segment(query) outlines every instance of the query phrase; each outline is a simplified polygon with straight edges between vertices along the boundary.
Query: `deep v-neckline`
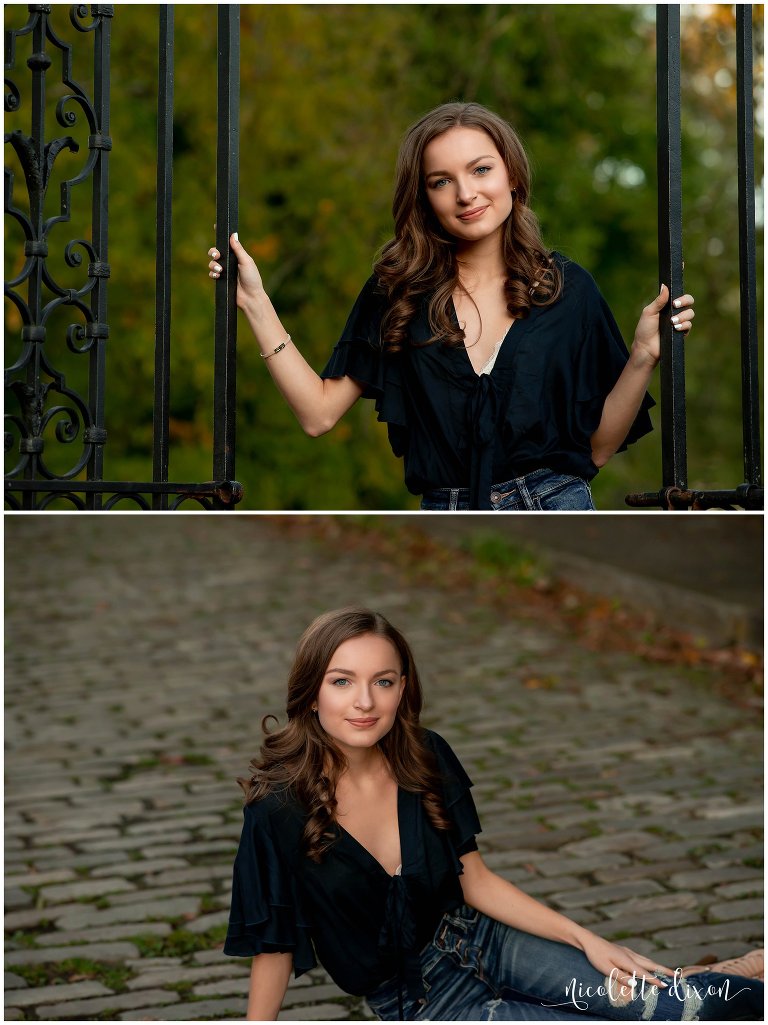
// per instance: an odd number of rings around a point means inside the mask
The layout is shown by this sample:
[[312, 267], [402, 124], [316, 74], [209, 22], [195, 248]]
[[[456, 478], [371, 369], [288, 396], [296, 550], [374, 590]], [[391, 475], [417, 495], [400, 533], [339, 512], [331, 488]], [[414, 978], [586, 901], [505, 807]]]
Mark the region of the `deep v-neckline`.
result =
[[[492, 375], [499, 357], [504, 349], [507, 340], [512, 330], [517, 322], [515, 318], [508, 327], [500, 341], [497, 343], [489, 356], [484, 362], [479, 371], [477, 370], [472, 362], [466, 342], [461, 347], [466, 358], [466, 364], [471, 371], [475, 378], [480, 379], [486, 373], [490, 376]], [[459, 327], [460, 326], [453, 296], [450, 300], [451, 306], [451, 312], [454, 323]], [[484, 368], [495, 354], [496, 358], [493, 365], [489, 371], [484, 371]]]
[[372, 853], [365, 847], [363, 843], [348, 830], [336, 819], [336, 824], [343, 834], [347, 836], [370, 860], [376, 867], [390, 879], [394, 879], [402, 872], [405, 861], [403, 852], [402, 833], [401, 823], [402, 824], [401, 804], [402, 792], [398, 786], [397, 795], [396, 810], [398, 839], [400, 854], [400, 863], [398, 867], [401, 872], [390, 873]]

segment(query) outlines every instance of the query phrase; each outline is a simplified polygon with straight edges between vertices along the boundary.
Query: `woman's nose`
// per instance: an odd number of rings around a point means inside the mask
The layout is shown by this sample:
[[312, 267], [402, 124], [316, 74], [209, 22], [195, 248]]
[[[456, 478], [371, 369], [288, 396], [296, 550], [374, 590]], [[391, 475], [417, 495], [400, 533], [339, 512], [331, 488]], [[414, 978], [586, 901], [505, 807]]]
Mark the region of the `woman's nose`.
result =
[[371, 687], [363, 685], [358, 690], [356, 697], [355, 706], [363, 710], [370, 710], [374, 705]]
[[465, 205], [469, 204], [474, 200], [476, 193], [473, 187], [473, 183], [469, 180], [465, 181], [459, 180], [457, 188], [457, 200], [460, 204]]

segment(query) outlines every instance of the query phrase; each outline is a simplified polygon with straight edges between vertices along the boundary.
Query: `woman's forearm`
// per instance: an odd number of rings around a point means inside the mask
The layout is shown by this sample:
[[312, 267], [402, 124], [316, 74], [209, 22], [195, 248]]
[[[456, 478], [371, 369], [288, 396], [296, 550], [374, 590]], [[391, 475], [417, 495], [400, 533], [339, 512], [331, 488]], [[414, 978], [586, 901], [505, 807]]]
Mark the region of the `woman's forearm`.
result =
[[[293, 343], [289, 342], [283, 349], [267, 358], [265, 362], [275, 383], [293, 411], [305, 432], [312, 436], [318, 436], [330, 430], [362, 394], [362, 387], [349, 377], [322, 379], [310, 366]], [[250, 300], [242, 307], [262, 354], [272, 353], [289, 337], [265, 292], [260, 298]]]
[[591, 437], [592, 459], [596, 466], [601, 467], [613, 456], [626, 438], [640, 408], [656, 364], [654, 360], [643, 353], [633, 351], [622, 373], [606, 399], [599, 426]]
[[460, 877], [464, 898], [469, 905], [500, 922], [531, 934], [583, 949], [583, 942], [590, 934], [588, 930], [531, 897], [487, 868], [477, 852], [461, 858], [465, 870]]
[[271, 1021], [277, 1019], [287, 988], [293, 963], [293, 955], [289, 953], [268, 953], [254, 956], [252, 960], [247, 1011], [247, 1021]]

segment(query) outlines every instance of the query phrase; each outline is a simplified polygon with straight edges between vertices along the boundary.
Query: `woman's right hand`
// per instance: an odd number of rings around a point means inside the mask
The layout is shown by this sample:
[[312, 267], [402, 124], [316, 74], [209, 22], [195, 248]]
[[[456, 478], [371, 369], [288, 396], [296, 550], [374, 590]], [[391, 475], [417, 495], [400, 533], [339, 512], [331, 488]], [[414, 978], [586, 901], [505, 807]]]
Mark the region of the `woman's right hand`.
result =
[[[254, 300], [264, 296], [264, 291], [262, 279], [255, 262], [239, 241], [236, 232], [230, 236], [230, 246], [237, 260], [238, 285], [236, 301], [239, 308], [244, 310], [250, 299]], [[211, 259], [209, 263], [209, 276], [214, 279], [218, 279], [222, 271], [222, 265], [218, 262], [220, 255], [218, 248], [213, 247], [207, 252]]]

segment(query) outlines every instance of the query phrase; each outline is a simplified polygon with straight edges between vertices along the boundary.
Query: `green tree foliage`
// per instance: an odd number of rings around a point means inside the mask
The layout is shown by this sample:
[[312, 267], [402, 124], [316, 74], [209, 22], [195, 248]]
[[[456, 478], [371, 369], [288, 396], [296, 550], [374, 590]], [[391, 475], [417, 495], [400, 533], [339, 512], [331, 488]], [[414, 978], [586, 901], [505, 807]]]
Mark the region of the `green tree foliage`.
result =
[[[534, 169], [533, 199], [547, 242], [592, 271], [629, 341], [640, 310], [656, 291], [655, 44], [653, 8], [639, 5], [242, 5], [240, 238], [254, 255], [285, 326], [316, 370], [324, 365], [379, 247], [391, 234], [391, 185], [398, 142], [406, 126], [430, 107], [450, 99], [479, 100], [508, 118], [524, 138]], [[740, 411], [733, 14], [729, 6], [688, 7], [684, 29], [684, 156], [687, 286], [697, 297], [698, 322], [688, 345], [690, 483], [730, 487], [742, 480]], [[113, 21], [110, 228], [110, 257], [107, 476], [147, 480], [151, 472], [157, 64], [157, 6], [117, 4]], [[176, 5], [172, 407], [171, 479], [211, 479], [213, 290], [205, 269], [215, 215], [216, 99], [216, 15], [213, 5]], [[237, 476], [246, 484], [246, 509], [415, 508], [371, 403], [359, 402], [332, 433], [320, 439], [306, 439], [274, 387], [243, 317], [239, 324]], [[621, 508], [627, 490], [655, 490], [660, 484], [659, 431], [610, 463], [599, 476], [594, 491], [600, 508]], [[6, 8], [6, 24], [18, 24], [25, 14]], [[762, 22], [755, 25], [761, 53]]]

